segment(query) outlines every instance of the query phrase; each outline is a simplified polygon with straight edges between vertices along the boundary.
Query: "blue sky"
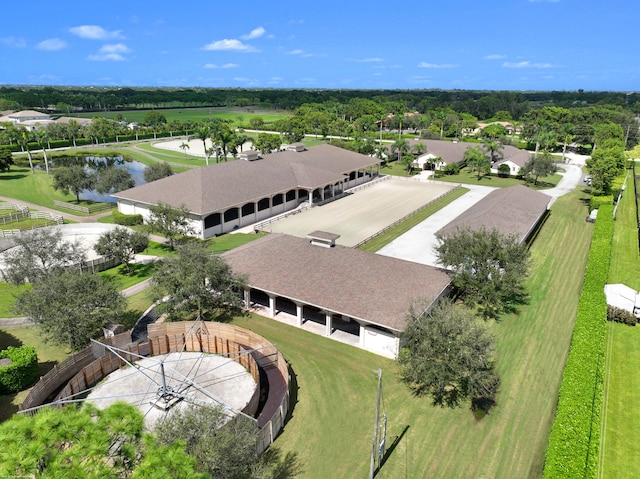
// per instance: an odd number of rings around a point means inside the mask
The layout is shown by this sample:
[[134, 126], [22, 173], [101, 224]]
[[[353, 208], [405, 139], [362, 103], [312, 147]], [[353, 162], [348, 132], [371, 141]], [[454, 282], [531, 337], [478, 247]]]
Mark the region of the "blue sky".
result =
[[450, 0], [415, 2], [327, 0], [321, 2], [281, 1], [169, 1], [165, 0], [55, 1], [30, 0], [3, 4], [0, 37], [0, 84], [124, 86], [393, 89], [588, 90], [640, 91], [640, 68], [637, 26], [640, 9], [639, 0]]

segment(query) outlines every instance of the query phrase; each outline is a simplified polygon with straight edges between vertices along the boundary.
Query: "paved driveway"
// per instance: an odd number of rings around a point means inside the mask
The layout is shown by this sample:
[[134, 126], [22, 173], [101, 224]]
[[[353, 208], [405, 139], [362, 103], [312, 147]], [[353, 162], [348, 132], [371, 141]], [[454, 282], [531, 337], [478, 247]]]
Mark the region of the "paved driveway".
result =
[[[437, 244], [435, 233], [494, 190], [496, 188], [471, 185], [462, 185], [470, 190], [470, 191], [410, 230], [378, 251], [377, 254], [388, 256], [433, 266], [438, 266], [435, 255], [434, 249]], [[572, 191], [580, 184], [582, 177], [582, 170], [580, 162], [571, 161], [571, 163], [557, 165], [564, 171], [563, 176], [556, 187], [542, 191], [551, 197], [550, 205], [559, 197]]]

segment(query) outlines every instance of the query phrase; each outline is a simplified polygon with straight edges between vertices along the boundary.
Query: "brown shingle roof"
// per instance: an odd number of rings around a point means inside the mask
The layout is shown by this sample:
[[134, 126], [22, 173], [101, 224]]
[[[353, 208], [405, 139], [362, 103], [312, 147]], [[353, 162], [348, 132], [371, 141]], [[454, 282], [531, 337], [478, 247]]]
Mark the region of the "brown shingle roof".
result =
[[252, 287], [351, 317], [399, 331], [404, 329], [405, 313], [411, 300], [422, 298], [432, 301], [438, 298], [450, 282], [449, 276], [442, 270], [432, 267], [340, 246], [329, 248], [311, 245], [308, 240], [291, 236], [274, 233], [223, 254], [234, 272], [248, 275], [248, 283]]
[[250, 162], [239, 160], [221, 163], [191, 170], [111, 195], [117, 198], [147, 204], [165, 203], [176, 207], [185, 205], [189, 211], [202, 215], [223, 210], [278, 193], [283, 193], [296, 187], [317, 188], [344, 179], [344, 173], [378, 164], [377, 159], [329, 145], [319, 145], [300, 152], [284, 151], [268, 155], [261, 159]]
[[495, 190], [463, 213], [440, 230], [443, 235], [454, 233], [456, 229], [468, 227], [473, 230], [482, 229], [496, 229], [502, 233], [516, 235], [521, 242], [526, 240], [532, 229], [546, 212], [551, 198], [545, 194], [520, 185], [516, 185], [509, 187]]

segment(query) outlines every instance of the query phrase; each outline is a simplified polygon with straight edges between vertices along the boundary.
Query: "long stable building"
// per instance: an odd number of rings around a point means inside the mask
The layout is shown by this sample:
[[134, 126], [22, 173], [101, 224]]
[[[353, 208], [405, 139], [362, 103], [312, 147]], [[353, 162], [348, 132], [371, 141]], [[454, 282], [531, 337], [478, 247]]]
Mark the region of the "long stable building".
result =
[[432, 304], [448, 292], [450, 277], [444, 270], [407, 261], [335, 245], [336, 235], [323, 232], [313, 232], [307, 239], [274, 233], [227, 252], [222, 255], [235, 273], [247, 275], [250, 290], [246, 292], [248, 303], [266, 310], [269, 317], [283, 320], [291, 324], [353, 345], [387, 357], [395, 357], [399, 349], [399, 337], [405, 326], [405, 315], [411, 301], [421, 299]]
[[111, 195], [117, 199], [119, 212], [127, 214], [140, 214], [147, 219], [152, 205], [165, 204], [175, 207], [187, 207], [194, 235], [204, 239], [259, 222], [294, 209], [305, 203], [310, 204], [318, 203], [343, 195], [346, 190], [372, 180], [380, 174], [380, 160], [365, 155], [329, 145], [320, 145], [305, 149], [302, 144], [293, 144], [286, 150], [261, 157], [256, 151], [242, 153], [240, 160], [221, 163], [198, 168]]

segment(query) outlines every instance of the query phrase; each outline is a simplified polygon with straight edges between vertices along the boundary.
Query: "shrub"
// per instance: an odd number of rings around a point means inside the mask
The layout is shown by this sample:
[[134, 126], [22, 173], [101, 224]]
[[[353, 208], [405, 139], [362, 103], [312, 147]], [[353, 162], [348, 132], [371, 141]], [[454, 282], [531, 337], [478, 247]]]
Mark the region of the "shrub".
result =
[[501, 177], [505, 178], [510, 176], [510, 167], [506, 164], [501, 164], [498, 168], [498, 176]]
[[613, 195], [601, 195], [599, 196], [592, 196], [590, 200], [590, 211], [594, 209], [599, 209], [603, 205], [613, 205]]
[[443, 170], [444, 174], [449, 175], [454, 175], [458, 174], [460, 170], [460, 166], [456, 163], [446, 164]]
[[140, 214], [131, 214], [133, 215], [124, 214], [116, 210], [113, 213], [113, 217], [114, 223], [119, 225], [126, 226], [130, 226], [139, 225], [143, 224], [143, 216]]
[[638, 320], [635, 315], [631, 313], [626, 310], [609, 305], [607, 311], [607, 320], [621, 323], [633, 326], [637, 324]]
[[25, 389], [33, 383], [37, 377], [38, 373], [38, 361], [36, 351], [34, 347], [28, 346], [17, 347], [9, 346], [7, 349], [0, 351], [0, 359], [5, 358], [11, 360], [11, 364], [4, 366], [0, 366], [0, 393], [4, 394], [16, 392]]

